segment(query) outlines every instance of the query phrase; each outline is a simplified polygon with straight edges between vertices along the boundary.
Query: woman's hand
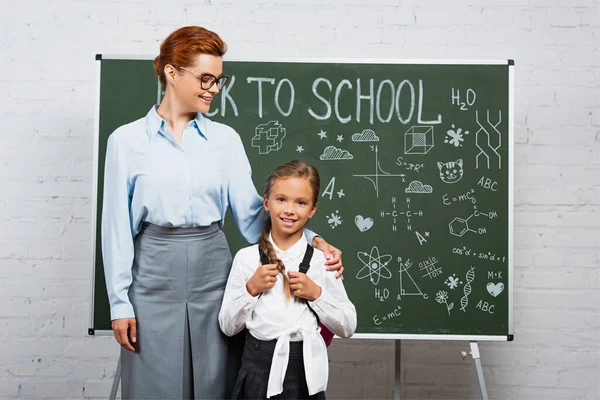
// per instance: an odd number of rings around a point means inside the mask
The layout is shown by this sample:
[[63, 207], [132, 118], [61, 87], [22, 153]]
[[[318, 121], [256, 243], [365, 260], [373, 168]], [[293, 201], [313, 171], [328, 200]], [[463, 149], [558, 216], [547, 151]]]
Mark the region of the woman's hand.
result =
[[288, 271], [288, 275], [290, 284], [290, 288], [294, 296], [306, 299], [306, 300], [313, 301], [320, 297], [322, 291], [320, 286], [316, 284], [305, 274], [300, 272]]
[[137, 340], [137, 331], [136, 318], [123, 318], [113, 320], [111, 325], [113, 330], [114, 336], [118, 343], [125, 349], [132, 352], [135, 352], [135, 349], [131, 343], [135, 344]]
[[336, 274], [336, 278], [343, 278], [343, 273], [344, 269], [341, 258], [342, 254], [341, 250], [327, 243], [323, 238], [317, 236], [313, 239], [312, 246], [324, 252], [326, 259], [326, 264], [327, 270], [333, 271], [333, 270], [337, 271]]
[[263, 292], [273, 287], [277, 280], [277, 276], [279, 272], [277, 269], [277, 264], [266, 264], [258, 267], [257, 269], [251, 278], [246, 284], [246, 288], [249, 294], [254, 297]]

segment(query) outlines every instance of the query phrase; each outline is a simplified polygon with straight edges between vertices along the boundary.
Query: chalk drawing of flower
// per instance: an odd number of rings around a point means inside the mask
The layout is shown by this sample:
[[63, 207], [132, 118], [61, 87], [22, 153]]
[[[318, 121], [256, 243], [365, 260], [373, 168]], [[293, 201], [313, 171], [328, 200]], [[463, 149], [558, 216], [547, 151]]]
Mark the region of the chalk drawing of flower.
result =
[[448, 313], [450, 316], [450, 311], [453, 307], [453, 303], [448, 304], [447, 302], [448, 298], [448, 293], [445, 291], [438, 291], [436, 295], [436, 301], [441, 304], [445, 304], [447, 308]]
[[439, 291], [436, 295], [436, 301], [441, 304], [446, 303], [448, 298], [448, 295], [446, 291]]

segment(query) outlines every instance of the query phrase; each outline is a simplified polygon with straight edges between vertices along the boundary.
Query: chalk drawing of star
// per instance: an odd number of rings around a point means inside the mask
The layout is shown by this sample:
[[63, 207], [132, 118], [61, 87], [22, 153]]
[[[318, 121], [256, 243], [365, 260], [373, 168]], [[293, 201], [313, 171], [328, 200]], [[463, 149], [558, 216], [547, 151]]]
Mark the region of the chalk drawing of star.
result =
[[327, 137], [326, 133], [328, 132], [324, 131], [323, 132], [322, 128], [318, 134], [319, 135], [321, 139], [323, 139]]
[[430, 235], [430, 232], [427, 232], [426, 230], [425, 235], [427, 237], [431, 236]]
[[341, 189], [341, 190], [337, 192], [338, 198], [342, 198], [341, 197], [345, 196], [345, 192], [344, 194], [343, 189]]
[[297, 146], [297, 147], [296, 151], [300, 153], [302, 153], [303, 150], [304, 152], [303, 146]]
[[337, 135], [337, 141], [341, 142], [340, 143], [342, 142], [344, 138], [343, 139], [343, 135]]

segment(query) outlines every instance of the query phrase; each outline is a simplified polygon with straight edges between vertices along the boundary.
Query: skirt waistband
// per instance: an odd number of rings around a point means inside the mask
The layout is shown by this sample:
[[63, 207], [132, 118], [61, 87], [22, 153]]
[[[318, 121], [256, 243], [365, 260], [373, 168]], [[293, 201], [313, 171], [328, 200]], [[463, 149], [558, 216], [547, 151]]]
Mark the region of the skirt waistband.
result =
[[217, 221], [208, 226], [192, 227], [169, 227], [159, 226], [148, 222], [144, 222], [140, 230], [139, 234], [147, 234], [160, 237], [199, 237], [215, 235], [220, 229]]
[[[249, 332], [247, 332], [246, 339], [246, 346], [249, 346], [254, 349], [273, 354], [277, 341], [278, 340], [272, 340], [266, 341], [260, 340], [256, 338]], [[303, 354], [303, 341], [290, 341], [290, 355], [295, 354]]]

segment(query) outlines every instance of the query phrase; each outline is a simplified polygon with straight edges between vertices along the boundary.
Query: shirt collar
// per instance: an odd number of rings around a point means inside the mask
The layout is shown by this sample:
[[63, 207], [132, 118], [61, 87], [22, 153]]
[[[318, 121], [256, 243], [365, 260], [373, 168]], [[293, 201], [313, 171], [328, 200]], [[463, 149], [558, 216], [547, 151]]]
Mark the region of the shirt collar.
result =
[[274, 242], [271, 233], [269, 235], [269, 239], [272, 245], [275, 250], [276, 256], [280, 259], [284, 257], [289, 259], [293, 259], [300, 256], [303, 256], [306, 250], [308, 243], [304, 235], [304, 233], [299, 240], [287, 250], [281, 250]]
[[[146, 115], [146, 119], [147, 133], [149, 141], [151, 141], [159, 134], [164, 135], [164, 131], [166, 123], [160, 116], [156, 111], [158, 106], [154, 105]], [[207, 140], [206, 130], [206, 119], [201, 113], [197, 113], [195, 119], [190, 122], [200, 136]]]

